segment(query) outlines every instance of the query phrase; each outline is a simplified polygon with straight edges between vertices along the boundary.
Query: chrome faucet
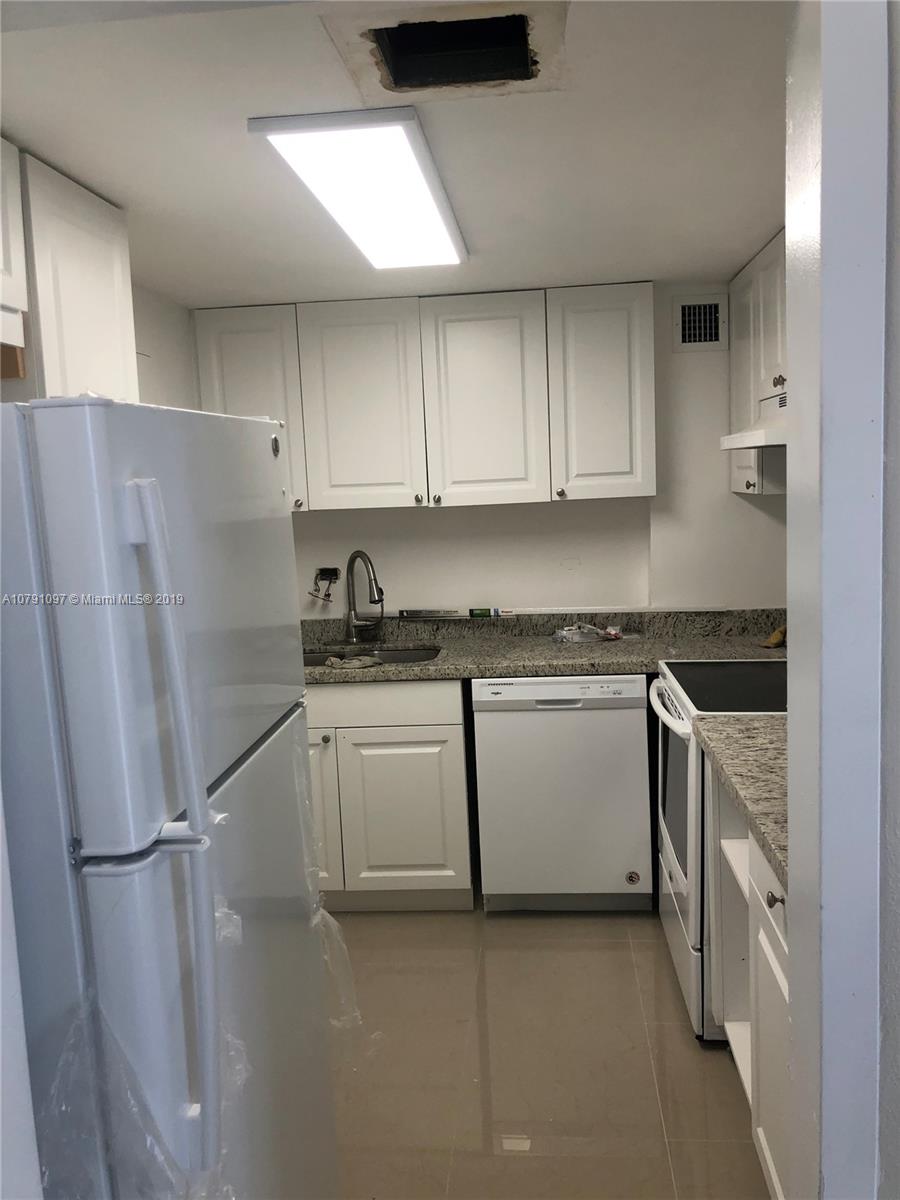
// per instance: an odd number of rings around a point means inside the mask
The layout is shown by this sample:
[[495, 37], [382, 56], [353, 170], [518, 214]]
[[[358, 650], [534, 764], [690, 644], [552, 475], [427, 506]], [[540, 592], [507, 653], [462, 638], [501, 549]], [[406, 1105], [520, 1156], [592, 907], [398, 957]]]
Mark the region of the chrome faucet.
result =
[[[346, 568], [348, 608], [346, 623], [346, 642], [358, 643], [357, 631], [361, 629], [375, 629], [382, 623], [384, 615], [384, 593], [378, 582], [373, 563], [368, 554], [362, 550], [354, 550], [349, 557]], [[354, 573], [358, 560], [363, 563], [368, 582], [370, 604], [379, 604], [381, 611], [377, 618], [360, 618], [356, 610], [356, 597]]]

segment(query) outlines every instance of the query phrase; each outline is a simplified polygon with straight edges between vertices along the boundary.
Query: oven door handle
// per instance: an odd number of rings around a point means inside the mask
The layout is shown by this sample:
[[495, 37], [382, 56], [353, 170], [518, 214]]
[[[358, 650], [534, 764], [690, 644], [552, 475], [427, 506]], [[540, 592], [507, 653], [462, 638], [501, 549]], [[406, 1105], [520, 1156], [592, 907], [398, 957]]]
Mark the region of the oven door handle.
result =
[[652, 709], [664, 725], [683, 740], [687, 741], [691, 737], [692, 729], [690, 721], [675, 717], [666, 706], [663, 699], [665, 692], [664, 685], [660, 679], [655, 679], [651, 685], [649, 691], [649, 698]]

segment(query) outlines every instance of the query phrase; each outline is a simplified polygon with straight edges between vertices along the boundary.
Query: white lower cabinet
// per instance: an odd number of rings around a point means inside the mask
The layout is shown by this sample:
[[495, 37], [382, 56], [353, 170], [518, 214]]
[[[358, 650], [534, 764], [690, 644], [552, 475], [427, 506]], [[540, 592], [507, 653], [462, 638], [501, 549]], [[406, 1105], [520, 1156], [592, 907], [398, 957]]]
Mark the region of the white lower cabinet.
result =
[[[459, 892], [453, 903], [470, 894], [471, 885], [467, 787], [460, 684], [454, 682], [410, 682], [311, 686], [308, 704], [313, 809], [322, 889], [330, 893], [372, 893], [371, 907], [378, 907], [379, 892]], [[374, 717], [384, 723], [370, 724]]]
[[344, 888], [344, 871], [342, 851], [340, 803], [338, 781], [337, 748], [334, 729], [310, 729], [309, 734], [309, 750], [311, 785], [311, 797], [316, 838], [320, 886], [322, 890], [339, 890]]
[[752, 1134], [770, 1195], [776, 1200], [786, 1200], [791, 1194], [788, 1178], [793, 1105], [790, 1063], [790, 1019], [787, 894], [750, 832], [745, 814], [737, 809], [707, 759], [705, 769], [708, 890], [711, 963], [708, 974], [712, 1012], [726, 1034], [736, 1066], [750, 1102]]
[[462, 728], [458, 726], [420, 726], [339, 730], [338, 743], [345, 877], [347, 890], [456, 888], [470, 886], [470, 869]]
[[791, 1194], [788, 1181], [792, 1103], [790, 1063], [790, 1016], [787, 945], [785, 940], [786, 896], [751, 838], [750, 847], [750, 1003], [752, 1070], [751, 1118], [753, 1137], [771, 1195], [777, 1200], [783, 1200]]

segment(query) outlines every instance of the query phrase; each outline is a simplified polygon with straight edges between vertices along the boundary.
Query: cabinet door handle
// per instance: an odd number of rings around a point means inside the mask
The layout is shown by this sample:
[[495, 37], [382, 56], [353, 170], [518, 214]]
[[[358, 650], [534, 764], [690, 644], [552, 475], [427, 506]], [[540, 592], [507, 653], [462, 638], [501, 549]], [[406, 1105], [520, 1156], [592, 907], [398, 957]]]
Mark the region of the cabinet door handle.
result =
[[565, 498], [566, 492], [564, 488], [557, 488], [556, 493], [557, 497], [561, 498]]
[[433, 499], [433, 503], [437, 505], [441, 504], [441, 494], [434, 494], [432, 498]]
[[423, 504], [423, 494], [419, 493], [415, 493], [414, 499], [416, 504]]
[[757, 483], [748, 479], [745, 482], [745, 488], [747, 491], [756, 489]]
[[321, 742], [324, 746], [331, 742], [331, 735], [327, 734], [323, 734], [321, 738]]
[[777, 896], [772, 890], [767, 891], [766, 900], [767, 905], [770, 910], [774, 909], [778, 904], [785, 905], [785, 896]]
[[294, 508], [300, 510], [303, 506], [303, 498], [297, 498], [294, 502]]

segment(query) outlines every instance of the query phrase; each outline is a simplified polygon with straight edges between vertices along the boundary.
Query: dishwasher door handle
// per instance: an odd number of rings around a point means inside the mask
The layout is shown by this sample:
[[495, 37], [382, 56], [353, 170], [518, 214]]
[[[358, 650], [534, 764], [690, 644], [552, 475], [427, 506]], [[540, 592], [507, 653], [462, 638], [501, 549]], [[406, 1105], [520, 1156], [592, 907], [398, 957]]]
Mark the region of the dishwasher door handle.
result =
[[554, 699], [536, 700], [533, 702], [535, 709], [580, 709], [583, 705], [583, 700], [576, 698], [574, 699]]

